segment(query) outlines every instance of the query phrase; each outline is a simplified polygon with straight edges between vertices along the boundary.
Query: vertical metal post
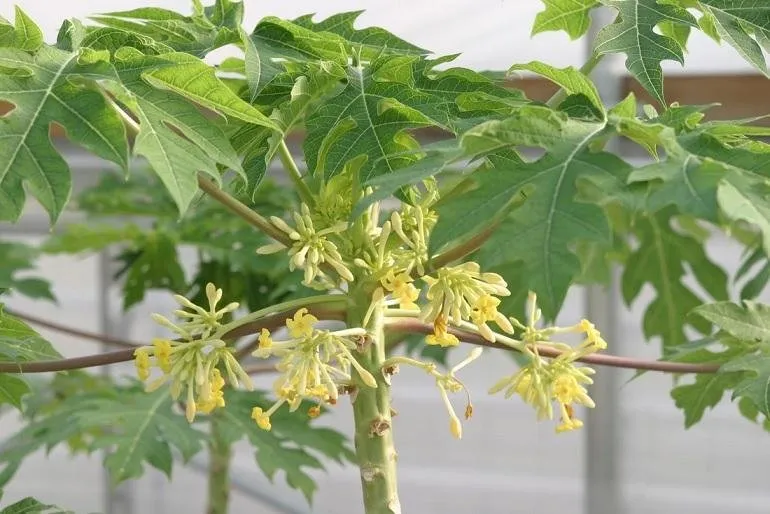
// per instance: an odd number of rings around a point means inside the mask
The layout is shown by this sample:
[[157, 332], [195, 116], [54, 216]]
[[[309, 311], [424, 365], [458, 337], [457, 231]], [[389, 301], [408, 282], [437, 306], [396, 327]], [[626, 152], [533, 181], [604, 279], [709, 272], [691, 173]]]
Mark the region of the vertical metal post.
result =
[[[590, 392], [598, 407], [588, 410], [585, 426], [584, 514], [620, 514], [624, 513], [622, 497], [622, 480], [620, 476], [620, 446], [619, 442], [620, 406], [618, 397], [620, 381], [617, 370], [610, 368], [599, 369]], [[613, 270], [610, 283], [607, 288], [593, 286], [587, 287], [585, 292], [586, 316], [601, 330], [604, 337], [612, 346], [613, 351], [617, 352], [621, 343], [616, 323], [620, 302], [615, 270]], [[621, 99], [619, 68], [616, 55], [607, 55], [594, 70], [592, 77], [604, 102], [612, 105]], [[614, 20], [614, 11], [601, 7], [592, 11], [592, 24], [586, 39], [588, 43], [588, 56], [593, 51], [592, 44], [599, 29]]]
[[[112, 262], [109, 250], [104, 250], [99, 254], [98, 295], [100, 323], [100, 333], [114, 337], [116, 331], [113, 322], [113, 316], [110, 303], [110, 291], [112, 283]], [[104, 509], [104, 514], [133, 514], [133, 486], [129, 483], [124, 483], [117, 487], [113, 487], [109, 474], [105, 470], [103, 475]], [[109, 365], [102, 368], [103, 375], [109, 376], [111, 372]], [[107, 351], [111, 348], [107, 345], [103, 345], [103, 351]]]

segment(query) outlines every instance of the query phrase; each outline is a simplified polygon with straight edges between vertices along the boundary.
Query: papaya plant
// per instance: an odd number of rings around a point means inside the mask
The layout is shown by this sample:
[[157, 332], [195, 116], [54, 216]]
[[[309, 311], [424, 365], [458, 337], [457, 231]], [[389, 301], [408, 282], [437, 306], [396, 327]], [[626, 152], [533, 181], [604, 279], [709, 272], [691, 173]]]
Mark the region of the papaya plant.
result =
[[[87, 253], [115, 246], [126, 311], [143, 301], [148, 290], [168, 290], [179, 309], [151, 316], [167, 336], [136, 343], [66, 327], [4, 308], [0, 313], [0, 402], [19, 410], [26, 425], [6, 442], [0, 455], [0, 487], [8, 483], [29, 454], [62, 445], [74, 452], [105, 451], [104, 463], [115, 484], [141, 476], [149, 465], [170, 475], [174, 458], [186, 461], [205, 449], [211, 457], [207, 513], [227, 513], [232, 445], [245, 438], [254, 448], [258, 467], [271, 479], [281, 470], [288, 484], [311, 500], [316, 487], [309, 470], [324, 468], [323, 459], [352, 463], [360, 470], [363, 511], [370, 514], [410, 512], [399, 500], [392, 395], [400, 366], [416, 367], [435, 383], [437, 399], [446, 407], [448, 430], [459, 440], [474, 411], [462, 373], [486, 349], [510, 363], [510, 374], [490, 380], [489, 392], [528, 403], [538, 420], [552, 420], [556, 433], [581, 429], [577, 407], [596, 408], [589, 394], [596, 365], [674, 373], [671, 395], [690, 427], [730, 392], [744, 417], [770, 428], [770, 309], [756, 300], [770, 278], [770, 128], [756, 120], [710, 120], [707, 106], [666, 102], [661, 61], [683, 62], [689, 35], [698, 30], [729, 45], [767, 77], [765, 51], [770, 50], [770, 6], [744, 0], [545, 0], [532, 32], [565, 31], [573, 40], [587, 35], [593, 9], [612, 8], [617, 17], [597, 32], [585, 66], [560, 68], [536, 61], [511, 65], [509, 74], [533, 73], [554, 83], [559, 91], [547, 102], [533, 100], [500, 74], [464, 69], [381, 28], [355, 26], [360, 12], [344, 12], [325, 19], [264, 17], [250, 30], [243, 26], [244, 3], [221, 0], [207, 6], [194, 0], [190, 14], [150, 6], [64, 21], [53, 43], [18, 6], [12, 22], [0, 17], [0, 101], [7, 107], [0, 124], [0, 221], [18, 223], [30, 195], [46, 211], [53, 227], [68, 207], [85, 214], [89, 222], [63, 225], [37, 248], [13, 241], [0, 244], [0, 291], [54, 300], [46, 281], [31, 275], [37, 255]], [[570, 287], [602, 283], [619, 266], [622, 296], [629, 306], [648, 285], [656, 292], [643, 317], [643, 333], [661, 346], [661, 359], [651, 362], [618, 357], [590, 319], [555, 325]], [[649, 93], [655, 105], [640, 104], [634, 95], [607, 106], [589, 75], [608, 54], [622, 54], [629, 74]], [[68, 140], [114, 166], [73, 200], [72, 170], [50, 135], [59, 126]], [[124, 348], [67, 359], [29, 325], [35, 323]], [[733, 278], [704, 251], [708, 239], [721, 232], [745, 248], [745, 258]], [[344, 399], [353, 403], [353, 441], [312, 421]], [[647, 151], [650, 163], [635, 167], [612, 148], [620, 138]], [[82, 370], [133, 360], [136, 376], [109, 378]], [[1, 512], [49, 512], [57, 508], [28, 497]], [[274, 374], [272, 391], [255, 390], [252, 375]], [[192, 273], [182, 267], [181, 249], [193, 249], [197, 259]], [[464, 345], [472, 347], [450, 368], [445, 356]], [[436, 143], [421, 139], [426, 129], [443, 135]], [[217, 59], [213, 52], [226, 47], [237, 55]]]

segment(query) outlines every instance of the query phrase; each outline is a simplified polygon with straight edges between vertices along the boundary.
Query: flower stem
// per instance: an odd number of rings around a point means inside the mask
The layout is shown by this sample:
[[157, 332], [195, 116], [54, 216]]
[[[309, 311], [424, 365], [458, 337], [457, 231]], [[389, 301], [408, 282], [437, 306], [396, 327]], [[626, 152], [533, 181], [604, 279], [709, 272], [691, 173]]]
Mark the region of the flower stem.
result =
[[230, 487], [230, 469], [232, 457], [232, 448], [229, 442], [225, 441], [222, 436], [219, 416], [216, 412], [211, 415], [211, 432], [208, 444], [209, 457], [208, 490], [208, 501], [207, 514], [227, 514], [228, 510]]
[[312, 192], [307, 184], [303, 179], [298, 167], [286, 144], [284, 139], [282, 139], [278, 149], [279, 157], [287, 173], [293, 182], [302, 201], [312, 208], [315, 202]]
[[[353, 403], [355, 426], [355, 446], [360, 470], [365, 514], [400, 514], [401, 510], [397, 487], [396, 461], [397, 457], [393, 441], [393, 435], [390, 387], [382, 372], [382, 366], [385, 361], [384, 319], [383, 315], [384, 304], [375, 307], [365, 327], [368, 341], [356, 356], [361, 366], [373, 375], [377, 383], [376, 388], [366, 386], [358, 374], [354, 375], [357, 385]], [[348, 313], [348, 326], [361, 326], [366, 316], [372, 297], [369, 290], [351, 292]]]

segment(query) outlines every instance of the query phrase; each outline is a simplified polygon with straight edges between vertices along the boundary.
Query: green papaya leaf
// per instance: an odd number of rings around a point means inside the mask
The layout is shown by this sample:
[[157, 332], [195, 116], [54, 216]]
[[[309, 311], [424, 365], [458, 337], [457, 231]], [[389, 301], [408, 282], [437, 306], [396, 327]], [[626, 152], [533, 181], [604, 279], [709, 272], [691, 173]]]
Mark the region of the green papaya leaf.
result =
[[71, 194], [71, 177], [69, 167], [53, 146], [49, 137], [50, 125], [55, 122], [66, 128], [68, 138], [104, 159], [111, 161], [126, 169], [128, 161], [128, 148], [124, 126], [118, 115], [106, 101], [102, 94], [79, 85], [86, 78], [105, 79], [114, 78], [114, 69], [105, 61], [85, 62], [78, 58], [80, 54], [43, 46], [33, 55], [18, 49], [0, 47], [0, 68], [19, 70], [18, 74], [0, 74], [0, 100], [10, 102], [14, 107], [3, 119], [3, 136], [0, 140], [0, 220], [16, 221], [20, 216], [25, 200], [24, 185], [47, 211], [52, 224], [57, 221]]
[[657, 0], [602, 0], [603, 3], [617, 10], [618, 14], [615, 22], [601, 29], [595, 40], [595, 52], [600, 55], [608, 53], [622, 53], [626, 55], [626, 66], [629, 71], [639, 82], [657, 101], [666, 106], [663, 91], [663, 76], [660, 63], [664, 60], [673, 60], [683, 65], [683, 49], [678, 41], [668, 36], [656, 33], [653, 29], [661, 23], [667, 21], [697, 28], [697, 21], [686, 9], [667, 3], [662, 3]]

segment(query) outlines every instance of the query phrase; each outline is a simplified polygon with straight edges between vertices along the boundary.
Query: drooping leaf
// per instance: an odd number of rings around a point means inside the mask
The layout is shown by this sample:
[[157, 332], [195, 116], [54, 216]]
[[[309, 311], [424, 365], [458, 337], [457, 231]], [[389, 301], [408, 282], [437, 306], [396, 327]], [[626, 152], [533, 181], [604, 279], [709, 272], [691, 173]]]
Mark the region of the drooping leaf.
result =
[[0, 48], [0, 67], [16, 70], [16, 74], [0, 74], [0, 100], [10, 102], [15, 108], [3, 118], [3, 136], [0, 140], [0, 220], [16, 221], [20, 216], [25, 199], [24, 185], [47, 211], [52, 223], [56, 222], [71, 194], [71, 179], [69, 167], [53, 146], [49, 137], [50, 125], [55, 122], [66, 128], [68, 138], [104, 159], [114, 162], [125, 169], [128, 161], [128, 149], [124, 125], [117, 114], [107, 103], [102, 94], [78, 84], [89, 78], [106, 79], [114, 76], [114, 70], [104, 61], [90, 61], [78, 58], [80, 54], [43, 46], [33, 55], [14, 48]]
[[615, 22], [603, 28], [596, 36], [594, 49], [599, 55], [610, 53], [622, 53], [626, 55], [626, 66], [629, 71], [650, 94], [661, 104], [666, 105], [663, 90], [663, 77], [660, 63], [664, 60], [673, 60], [683, 64], [683, 50], [679, 42], [665, 35], [657, 34], [654, 30], [656, 26], [665, 21], [697, 28], [697, 21], [687, 10], [674, 5], [661, 3], [656, 0], [602, 0], [603, 3], [617, 10], [618, 14]]
[[[179, 77], [189, 77], [195, 68], [203, 72], [206, 65], [197, 61], [182, 69], [177, 61], [159, 57], [142, 55], [138, 50], [126, 47], [115, 54], [114, 62], [121, 82], [112, 85], [111, 89], [136, 116], [139, 123], [139, 133], [134, 145], [134, 153], [145, 157], [171, 194], [181, 213], [184, 213], [198, 190], [197, 177], [200, 171], [220, 181], [220, 174], [216, 163], [220, 163], [236, 171], [241, 171], [240, 161], [222, 131], [213, 120], [207, 118], [193, 105], [171, 92], [154, 89], [145, 82], [144, 73], [173, 69], [179, 70]], [[191, 82], [186, 88], [205, 88], [203, 74], [200, 79]], [[178, 129], [183, 135], [176, 133], [173, 128]]]
[[758, 227], [762, 235], [763, 246], [766, 251], [770, 251], [770, 188], [764, 183], [750, 182], [746, 181], [730, 183], [725, 181], [721, 183], [717, 192], [717, 200], [723, 213], [730, 219], [734, 221], [746, 221]]
[[[710, 14], [719, 35], [738, 51], [740, 55], [766, 76], [770, 77], [764, 56], [759, 43], [770, 35], [770, 5], [756, 0], [701, 0], [700, 4], [707, 6], [707, 10]], [[750, 36], [756, 36], [756, 40]]]
[[545, 9], [537, 14], [532, 31], [532, 35], [548, 31], [557, 31], [562, 30], [566, 32], [573, 41], [586, 34], [590, 26], [590, 11], [600, 3], [598, 0], [542, 0], [545, 5]]
[[314, 454], [327, 456], [339, 462], [352, 461], [354, 457], [352, 452], [343, 436], [331, 430], [314, 426], [300, 418], [306, 409], [301, 408], [295, 413], [277, 412], [271, 419], [273, 427], [270, 431], [263, 431], [250, 417], [252, 409], [257, 406], [267, 409], [271, 404], [263, 395], [259, 394], [228, 390], [226, 394], [226, 406], [215, 419], [219, 426], [219, 432], [227, 443], [234, 443], [245, 438], [254, 446], [257, 464], [269, 479], [273, 481], [278, 470], [284, 472], [287, 485], [302, 492], [310, 503], [317, 486], [308, 472], [315, 469], [324, 469], [323, 465]]
[[[647, 207], [654, 213], [670, 205], [676, 206], [679, 211], [715, 223], [724, 215], [733, 220], [743, 219], [759, 226], [763, 234], [770, 234], [770, 204], [764, 199], [769, 192], [764, 184], [767, 165], [770, 161], [770, 153], [750, 146], [756, 136], [761, 136], [767, 128], [740, 124], [709, 123], [687, 129], [678, 125], [679, 134], [675, 134], [673, 128], [664, 128], [658, 132], [659, 142], [666, 150], [666, 158], [633, 171], [629, 178], [630, 182], [637, 183], [646, 182], [651, 185]], [[640, 124], [663, 127], [662, 123]]]
[[[724, 11], [717, 9], [710, 9], [714, 26], [721, 39], [729, 44], [748, 62], [764, 75], [770, 77], [762, 49], [758, 43], [745, 28], [740, 19]], [[770, 29], [770, 15], [768, 15], [768, 29]]]
[[727, 299], [727, 274], [708, 258], [701, 243], [692, 237], [676, 231], [672, 227], [671, 208], [655, 214], [637, 219], [632, 232], [638, 240], [638, 247], [626, 261], [622, 277], [621, 288], [624, 300], [629, 305], [638, 297], [645, 285], [650, 284], [657, 294], [647, 308], [643, 320], [643, 330], [646, 338], [660, 337], [664, 348], [671, 348], [685, 343], [687, 339], [685, 328], [689, 326], [702, 333], [708, 333], [711, 324], [702, 319], [687, 319], [688, 313], [710, 298], [704, 298], [689, 287], [684, 280], [689, 267], [697, 281], [715, 301]]

